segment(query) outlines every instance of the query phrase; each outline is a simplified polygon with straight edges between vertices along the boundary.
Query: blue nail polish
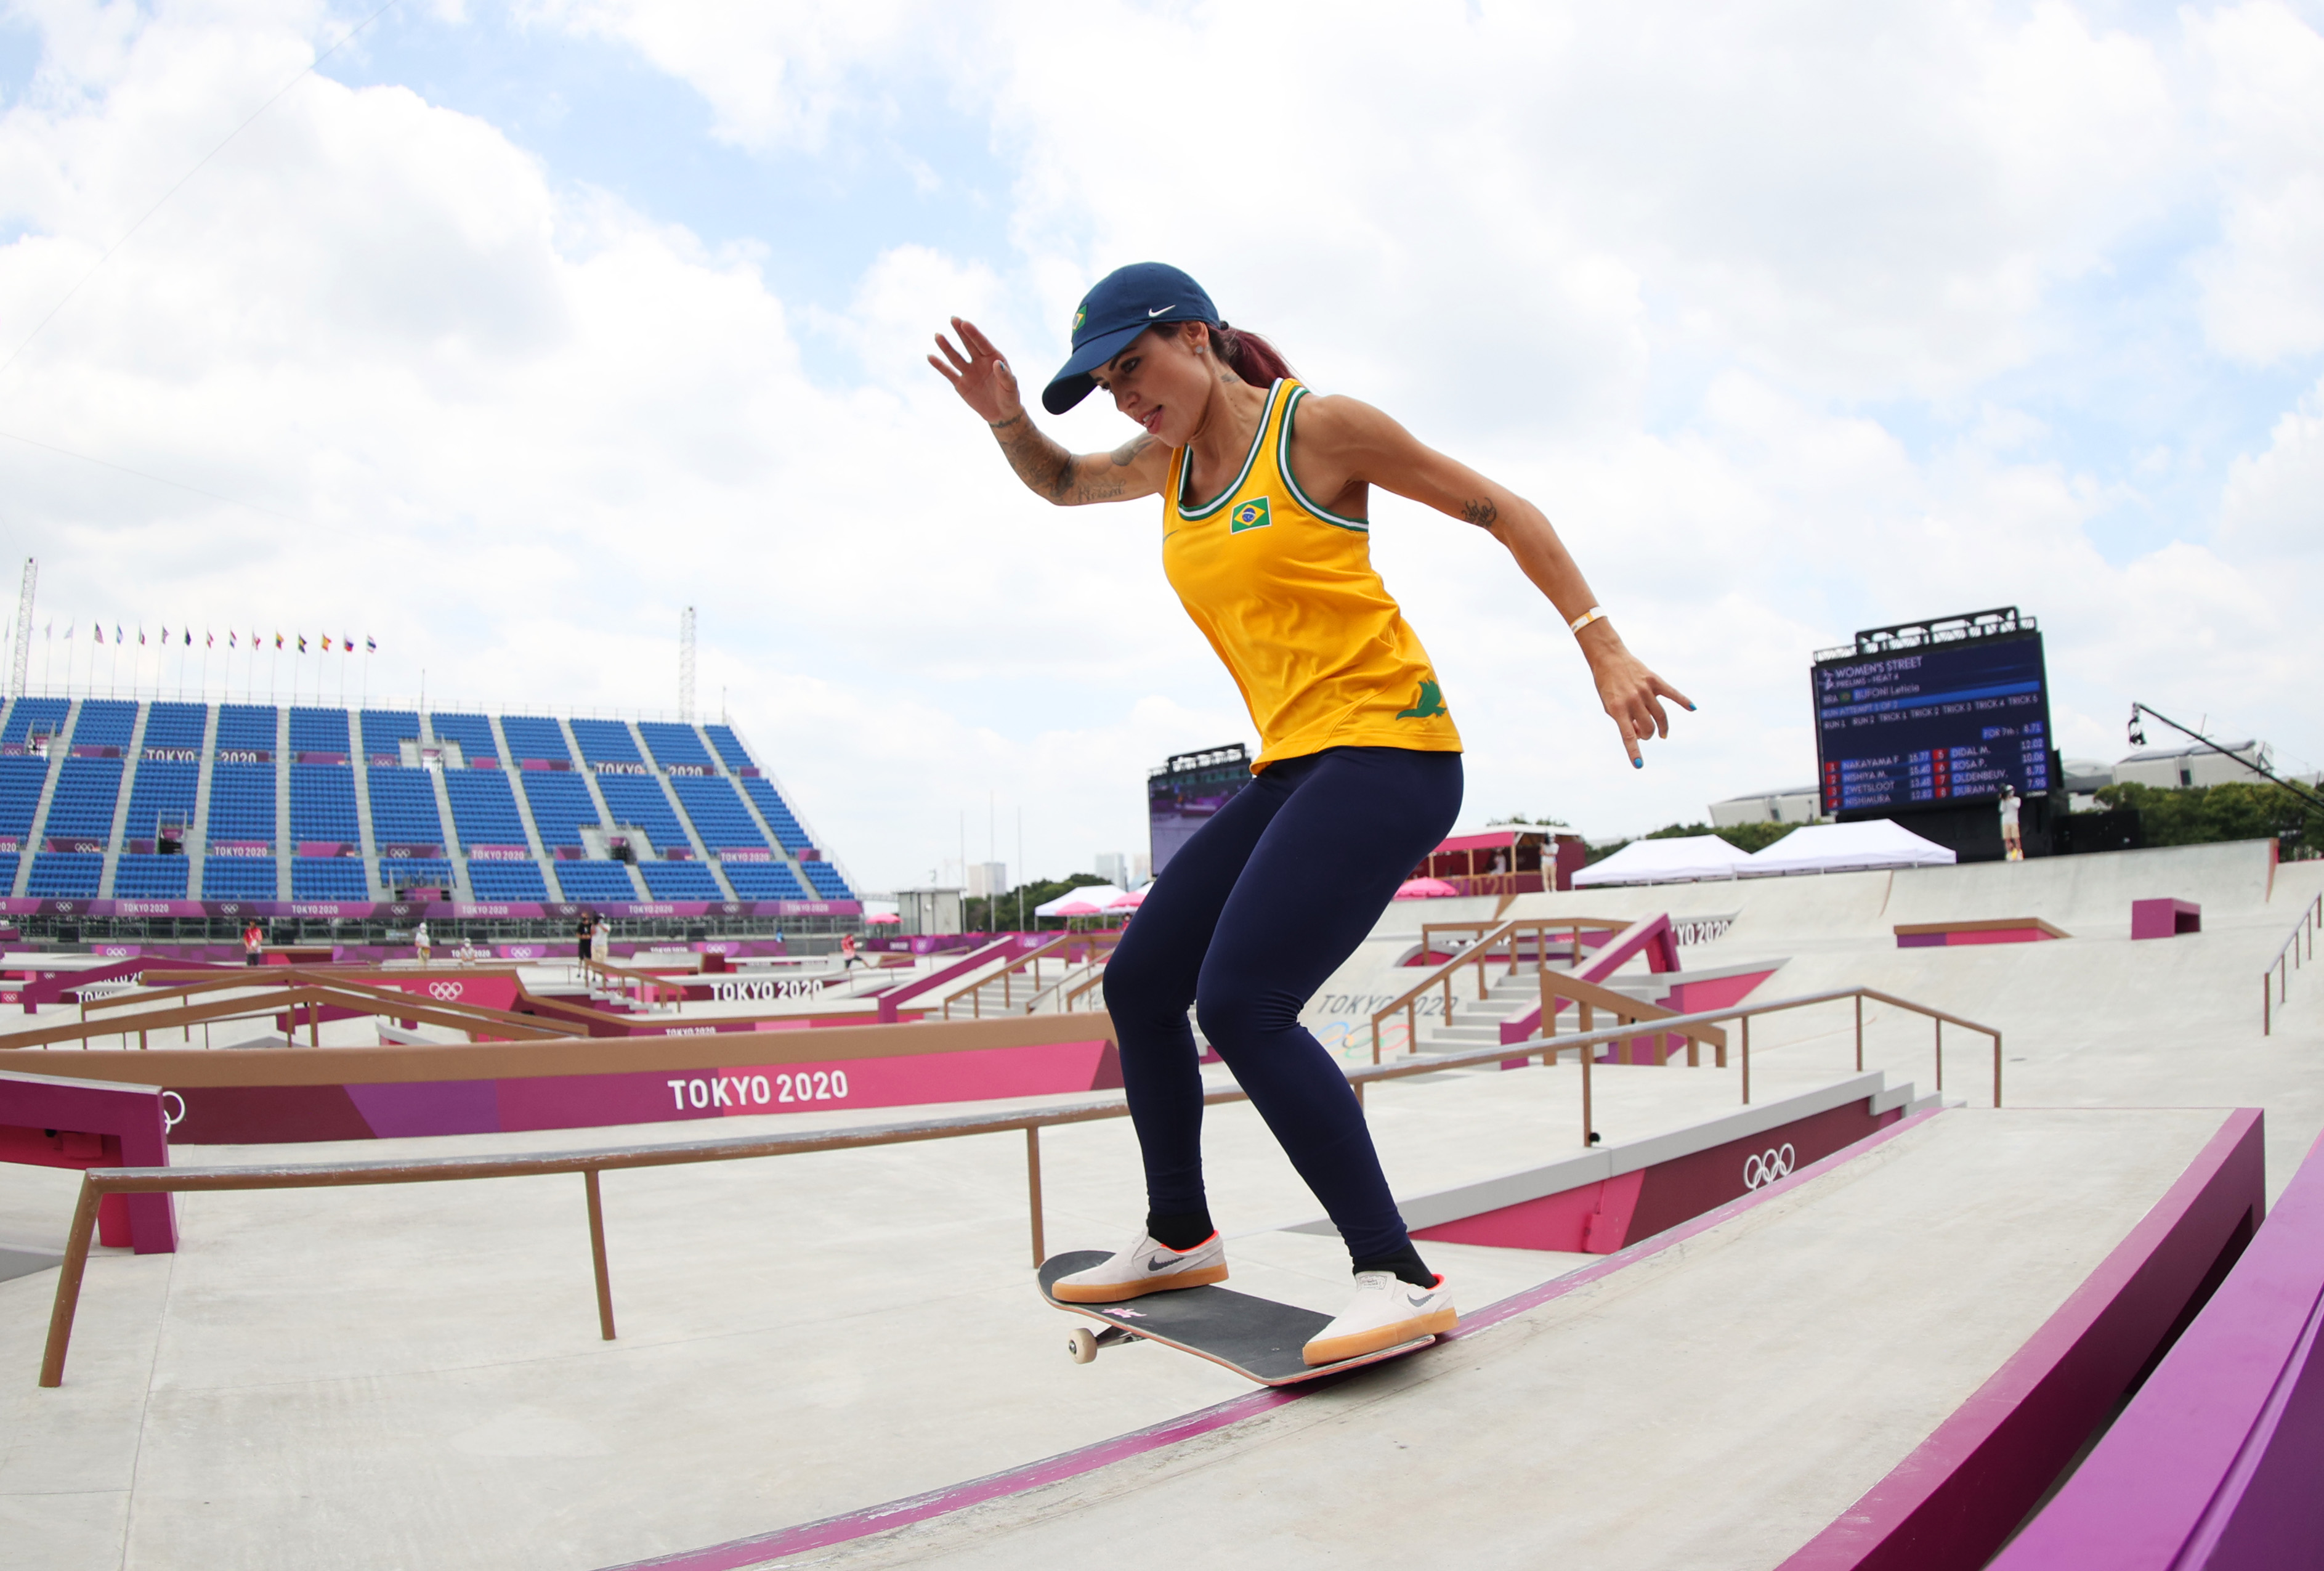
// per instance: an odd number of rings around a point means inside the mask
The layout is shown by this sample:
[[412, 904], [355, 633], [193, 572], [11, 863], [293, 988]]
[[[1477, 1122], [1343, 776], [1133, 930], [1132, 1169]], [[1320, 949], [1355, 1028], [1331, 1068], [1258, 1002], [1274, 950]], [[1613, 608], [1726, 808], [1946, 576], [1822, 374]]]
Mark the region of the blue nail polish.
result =
[[1644, 762], [1642, 757], [1638, 757], [1632, 760], [1634, 768], [1643, 768]]
[[1697, 707], [1691, 703], [1689, 703], [1684, 706], [1691, 712], [1694, 712]]

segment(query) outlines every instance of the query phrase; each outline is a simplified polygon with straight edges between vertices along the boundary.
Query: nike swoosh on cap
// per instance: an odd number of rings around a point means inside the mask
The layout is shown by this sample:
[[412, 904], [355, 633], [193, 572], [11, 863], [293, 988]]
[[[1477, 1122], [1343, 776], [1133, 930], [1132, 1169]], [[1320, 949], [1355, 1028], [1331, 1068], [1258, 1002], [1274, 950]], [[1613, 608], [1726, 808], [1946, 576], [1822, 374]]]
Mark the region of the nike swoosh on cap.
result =
[[1175, 306], [1166, 306], [1158, 309], [1150, 309], [1146, 312], [1149, 319], [1164, 314], [1175, 309]]

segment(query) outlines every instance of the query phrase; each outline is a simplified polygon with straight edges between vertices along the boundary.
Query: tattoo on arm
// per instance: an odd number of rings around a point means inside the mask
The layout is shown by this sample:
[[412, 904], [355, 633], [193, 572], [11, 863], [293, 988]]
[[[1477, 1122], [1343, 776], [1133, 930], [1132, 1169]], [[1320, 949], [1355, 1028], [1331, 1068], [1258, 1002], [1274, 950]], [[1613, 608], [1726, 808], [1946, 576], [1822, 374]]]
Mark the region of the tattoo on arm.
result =
[[[1118, 477], [1101, 478], [1090, 473], [1087, 466], [1033, 425], [1021, 414], [991, 426], [1014, 472], [1029, 489], [1061, 506], [1119, 499], [1129, 492], [1128, 483]], [[1133, 465], [1154, 439], [1141, 435], [1111, 454], [1112, 467], [1118, 470]]]
[[1479, 499], [1463, 504], [1462, 515], [1468, 522], [1480, 528], [1490, 530], [1498, 521], [1499, 515], [1497, 505], [1489, 500]]

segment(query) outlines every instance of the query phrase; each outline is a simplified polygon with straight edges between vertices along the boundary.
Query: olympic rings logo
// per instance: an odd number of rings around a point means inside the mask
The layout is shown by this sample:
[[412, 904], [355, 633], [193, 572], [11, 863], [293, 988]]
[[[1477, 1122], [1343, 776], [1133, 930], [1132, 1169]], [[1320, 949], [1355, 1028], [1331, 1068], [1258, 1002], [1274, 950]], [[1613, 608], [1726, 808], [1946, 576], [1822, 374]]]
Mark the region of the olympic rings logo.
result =
[[1748, 1157], [1744, 1164], [1743, 1179], [1747, 1190], [1755, 1190], [1789, 1175], [1794, 1171], [1796, 1160], [1795, 1150], [1789, 1141], [1780, 1148]]
[[458, 1000], [464, 993], [464, 984], [457, 982], [435, 982], [429, 984], [428, 992], [430, 996], [441, 1002], [453, 1002]]
[[[161, 1095], [162, 1108], [165, 1121], [165, 1131], [172, 1129], [186, 1117], [186, 1104], [181, 1095], [174, 1091], [165, 1090]], [[177, 1111], [174, 1116], [171, 1114], [167, 1104], [172, 1101], [177, 1103]]]

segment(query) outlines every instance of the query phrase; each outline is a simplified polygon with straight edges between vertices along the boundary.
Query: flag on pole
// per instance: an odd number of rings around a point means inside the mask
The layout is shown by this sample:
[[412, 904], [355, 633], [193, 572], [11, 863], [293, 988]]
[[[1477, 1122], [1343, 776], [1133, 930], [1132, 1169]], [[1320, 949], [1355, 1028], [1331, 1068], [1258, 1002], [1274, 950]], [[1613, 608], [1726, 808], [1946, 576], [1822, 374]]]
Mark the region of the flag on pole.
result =
[[[215, 646], [215, 633], [206, 631], [206, 649]], [[230, 632], [230, 645], [232, 639], [232, 635]], [[189, 632], [189, 640], [190, 635]]]
[[101, 622], [96, 625], [94, 634], [96, 642], [100, 644], [104, 642]]
[[237, 647], [237, 635], [235, 630], [229, 629], [229, 649], [232, 650]]
[[284, 647], [284, 636], [278, 631], [274, 637], [275, 649], [280, 650]]
[[351, 635], [343, 635], [341, 642], [342, 653], [352, 652], [353, 642]]
[[159, 637], [161, 643], [165, 645], [170, 642], [166, 624], [162, 624], [160, 629]]
[[308, 640], [305, 634], [297, 635], [297, 652], [302, 654], [308, 652]]
[[329, 634], [321, 635], [321, 649], [323, 652], [329, 652], [332, 647], [332, 641]]
[[373, 653], [376, 652], [376, 643], [374, 639], [367, 634], [365, 642], [367, 653]]
[[190, 627], [183, 629], [183, 644], [187, 647], [190, 647], [191, 641]]
[[141, 624], [140, 633], [138, 642], [141, 647], [146, 645], [147, 642], [147, 637], [144, 630]]
[[69, 642], [73, 638], [77, 624], [73, 622], [69, 622], [64, 636], [65, 641]]
[[125, 642], [123, 625], [116, 624], [115, 642], [116, 645]]

